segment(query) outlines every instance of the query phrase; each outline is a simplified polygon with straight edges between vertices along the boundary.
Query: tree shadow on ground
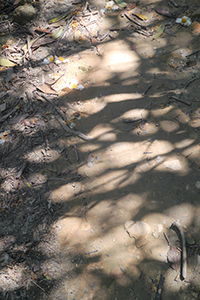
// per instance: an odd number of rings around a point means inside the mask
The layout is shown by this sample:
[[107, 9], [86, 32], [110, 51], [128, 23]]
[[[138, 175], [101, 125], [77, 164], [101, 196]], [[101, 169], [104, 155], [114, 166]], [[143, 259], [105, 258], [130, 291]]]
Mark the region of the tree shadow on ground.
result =
[[[168, 278], [173, 275], [164, 257], [154, 253], [154, 247], [167, 247], [161, 233], [160, 239], [151, 241], [143, 248], [137, 249], [133, 240], [122, 242], [116, 234], [120, 234], [125, 239], [123, 226], [127, 220], [144, 220], [152, 226], [162, 220], [162, 225], [168, 227], [173, 219], [179, 218], [185, 227], [193, 232], [197, 243], [200, 237], [198, 232], [199, 220], [198, 190], [195, 186], [199, 172], [198, 106], [198, 102], [194, 102], [188, 107], [171, 99], [169, 93], [180, 91], [190, 80], [191, 73], [180, 68], [170, 72], [163, 52], [168, 50], [168, 45], [173, 45], [175, 37], [165, 36], [162, 40], [166, 42], [158, 49], [162, 55], [154, 58], [145, 57], [136, 52], [136, 68], [131, 71], [112, 71], [96, 85], [90, 85], [82, 91], [72, 91], [59, 98], [50, 98], [58, 106], [64, 105], [67, 109], [77, 108], [80, 101], [82, 106], [95, 99], [93, 106], [100, 106], [83, 116], [76, 128], [93, 136], [93, 141], [83, 141], [77, 138], [68, 137], [54, 118], [54, 111], [49, 103], [38, 101], [36, 95], [29, 104], [25, 98], [16, 99], [8, 105], [8, 110], [19, 104], [16, 117], [38, 108], [35, 123], [24, 124], [22, 129], [12, 127], [10, 143], [2, 148], [1, 173], [1, 290], [1, 299], [62, 299], [89, 299], [90, 295], [95, 299], [143, 299], [147, 296], [154, 297], [160, 271], [165, 270]], [[164, 290], [164, 298], [180, 299], [181, 295], [177, 288]], [[129, 33], [119, 33], [118, 42], [122, 39], [128, 51], [131, 45]], [[191, 96], [196, 86], [193, 98], [197, 97], [198, 81], [187, 88]], [[183, 288], [186, 295], [193, 291], [190, 285], [185, 284]], [[140, 118], [138, 122], [129, 123], [123, 122], [128, 118]], [[27, 163], [22, 175], [17, 178], [23, 162]], [[2, 131], [11, 125], [7, 122], [2, 124]], [[110, 273], [117, 265], [119, 268], [114, 275]], [[184, 34], [189, 29], [179, 29]], [[105, 53], [100, 58], [103, 64]], [[153, 85], [145, 94], [149, 84]], [[99, 240], [106, 246], [101, 248]], [[89, 253], [89, 249], [99, 251]], [[170, 279], [165, 283], [168, 288]], [[64, 233], [61, 226], [66, 226]], [[126, 252], [125, 247], [131, 248]], [[26, 91], [25, 84], [22, 91]], [[174, 160], [176, 165], [170, 164]], [[78, 162], [76, 148], [78, 152]]]

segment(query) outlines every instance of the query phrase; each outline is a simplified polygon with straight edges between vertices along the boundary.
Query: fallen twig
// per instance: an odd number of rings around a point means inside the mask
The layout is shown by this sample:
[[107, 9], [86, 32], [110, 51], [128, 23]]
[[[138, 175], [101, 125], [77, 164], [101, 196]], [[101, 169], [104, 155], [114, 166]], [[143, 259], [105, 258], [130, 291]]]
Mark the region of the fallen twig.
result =
[[79, 157], [76, 145], [74, 145], [74, 149], [77, 162], [79, 162]]
[[181, 99], [175, 96], [171, 96], [172, 99], [173, 97], [173, 99], [183, 103], [189, 106], [191, 105], [191, 103], [187, 101]]
[[187, 83], [181, 92], [179, 96], [180, 99], [181, 97], [181, 96], [187, 87], [194, 81], [200, 78], [198, 77], [196, 77], [194, 78]]
[[165, 278], [165, 272], [162, 272], [161, 277], [160, 275], [160, 280], [158, 286], [157, 293], [156, 294], [156, 298], [154, 299], [158, 300], [162, 299], [161, 298], [162, 291]]
[[56, 119], [60, 124], [66, 132], [72, 135], [78, 136], [80, 138], [87, 141], [89, 140], [93, 140], [91, 139], [93, 138], [89, 137], [81, 132], [77, 131], [75, 131], [71, 129], [65, 124], [64, 123], [60, 116], [55, 116]]
[[98, 249], [94, 250], [93, 250], [89, 252], [86, 252], [85, 255], [98, 252]]
[[46, 291], [33, 280], [32, 281], [33, 283], [44, 292], [46, 293]]
[[67, 23], [62, 33], [58, 39], [55, 46], [54, 52], [56, 53], [58, 46], [65, 33], [72, 22], [74, 18], [74, 16], [72, 16]]
[[142, 25], [138, 22], [137, 22], [133, 16], [131, 16], [127, 13], [123, 14], [125, 15], [127, 19], [134, 23], [141, 28], [145, 30], [147, 30], [147, 27], [143, 25]]
[[9, 116], [18, 110], [18, 109], [17, 105], [15, 108], [8, 113], [2, 117], [0, 118], [0, 122], [4, 122]]
[[30, 37], [28, 34], [27, 39], [27, 50], [28, 48], [27, 52], [29, 53], [29, 59], [32, 59], [32, 55], [31, 44]]
[[[59, 115], [60, 116], [55, 116], [56, 120], [58, 121], [65, 131], [71, 135], [77, 136], [82, 139], [88, 141], [88, 140], [92, 140], [92, 138], [88, 136], [81, 132], [70, 129], [68, 125], [65, 125], [68, 124], [68, 122], [67, 120], [60, 111], [55, 105], [55, 104], [52, 103], [50, 99], [49, 99], [44, 95], [41, 96], [47, 101], [47, 102], [51, 104], [51, 105], [54, 109]], [[66, 123], [66, 124], [64, 124], [63, 119]]]
[[186, 55], [186, 57], [189, 57], [195, 54], [200, 52], [200, 49], [199, 49], [195, 51], [190, 54]]
[[143, 97], [148, 91], [149, 91], [152, 86], [152, 84], [150, 84], [147, 88], [142, 94]]
[[181, 267], [180, 274], [181, 280], [182, 280], [186, 279], [187, 275], [187, 260], [186, 243], [184, 233], [179, 221], [179, 220], [172, 224], [170, 228], [174, 230], [178, 235], [181, 241], [182, 252], [181, 253]]

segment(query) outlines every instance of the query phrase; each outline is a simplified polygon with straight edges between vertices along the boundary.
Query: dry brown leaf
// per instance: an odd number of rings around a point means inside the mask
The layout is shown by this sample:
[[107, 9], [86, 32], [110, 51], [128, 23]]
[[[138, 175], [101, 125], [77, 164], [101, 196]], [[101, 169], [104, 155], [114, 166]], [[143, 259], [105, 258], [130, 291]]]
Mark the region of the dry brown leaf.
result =
[[171, 266], [175, 271], [178, 271], [180, 269], [181, 255], [180, 251], [178, 251], [170, 242], [169, 246], [170, 248], [167, 253], [167, 259]]
[[43, 92], [43, 93], [50, 94], [57, 94], [57, 92], [48, 85], [46, 84], [42, 84], [38, 86], [37, 85], [37, 89]]

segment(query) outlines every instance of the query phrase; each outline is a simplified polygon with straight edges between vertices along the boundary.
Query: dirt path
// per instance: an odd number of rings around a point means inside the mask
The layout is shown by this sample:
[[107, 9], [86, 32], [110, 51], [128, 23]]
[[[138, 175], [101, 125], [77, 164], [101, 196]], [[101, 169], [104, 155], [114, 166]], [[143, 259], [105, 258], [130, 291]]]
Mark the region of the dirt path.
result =
[[[1, 38], [2, 55], [19, 64], [10, 70], [2, 66], [0, 112], [1, 110], [0, 163], [1, 186], [0, 219], [1, 230], [0, 251], [0, 299], [35, 299], [100, 300], [188, 299], [199, 298], [199, 269], [192, 278], [198, 256], [200, 236], [199, 232], [200, 220], [199, 193], [200, 185], [199, 172], [200, 162], [199, 155], [200, 149], [199, 126], [200, 122], [199, 93], [200, 6], [198, 1], [190, 1], [189, 8], [184, 1], [142, 1], [124, 10], [105, 12], [106, 2], [99, 4], [92, 1], [85, 7], [87, 16], [77, 14], [81, 6], [67, 1], [45, 1], [33, 2], [38, 11], [34, 22], [27, 25], [28, 34], [18, 25], [9, 22], [11, 34]], [[59, 21], [58, 25], [47, 23], [51, 19], [69, 9], [74, 10], [64, 36], [47, 45], [34, 47], [27, 49], [25, 57], [21, 47], [32, 30], [44, 28], [54, 32], [66, 24], [66, 19]], [[183, 281], [167, 261], [169, 246], [163, 234], [166, 233], [171, 243], [182, 247], [176, 233], [169, 227], [178, 219], [184, 231], [187, 251], [187, 278]], [[187, 27], [176, 24], [174, 19], [185, 15], [192, 18], [192, 24]], [[157, 13], [156, 9], [163, 13], [163, 8], [171, 9], [174, 17], [167, 17]], [[162, 299], [156, 291], [163, 273], [165, 278], [162, 288]], [[43, 63], [57, 51], [54, 62]], [[6, 20], [2, 25], [9, 26]]]

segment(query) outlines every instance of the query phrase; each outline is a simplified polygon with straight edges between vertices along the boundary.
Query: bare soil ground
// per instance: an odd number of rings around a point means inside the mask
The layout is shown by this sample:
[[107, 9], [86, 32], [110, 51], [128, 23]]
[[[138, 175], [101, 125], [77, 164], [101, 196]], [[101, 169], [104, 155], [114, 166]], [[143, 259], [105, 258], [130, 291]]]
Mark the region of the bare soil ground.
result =
[[[129, 1], [126, 9], [113, 10], [106, 1], [84, 1], [83, 5], [70, 1], [30, 1], [37, 11], [35, 19], [23, 26], [12, 21], [13, 1], [3, 1], [0, 28], [1, 56], [15, 63], [14, 67], [1, 67], [0, 90], [0, 120], [1, 124], [0, 147], [0, 299], [55, 299], [78, 300], [185, 299], [200, 299], [200, 271], [198, 267], [200, 236], [200, 208], [199, 204], [200, 184], [200, 109], [199, 105], [200, 83], [200, 1], [154, 1], [142, 0], [136, 3]], [[187, 258], [187, 278], [181, 278], [179, 271], [182, 265], [181, 252], [184, 245], [177, 233], [170, 229], [171, 224], [178, 221], [181, 225], [186, 242]], [[176, 17], [190, 16], [192, 23], [189, 27], [175, 23]], [[63, 19], [52, 22], [48, 21], [68, 11]], [[170, 254], [179, 260], [169, 264]], [[174, 248], [170, 247], [163, 233], [167, 235]], [[56, 40], [52, 40], [50, 33], [57, 32]], [[61, 27], [65, 30], [63, 37], [58, 32]], [[55, 57], [54, 61], [50, 59], [50, 55]], [[165, 12], [172, 14], [164, 17]], [[159, 286], [160, 279], [165, 281]]]

